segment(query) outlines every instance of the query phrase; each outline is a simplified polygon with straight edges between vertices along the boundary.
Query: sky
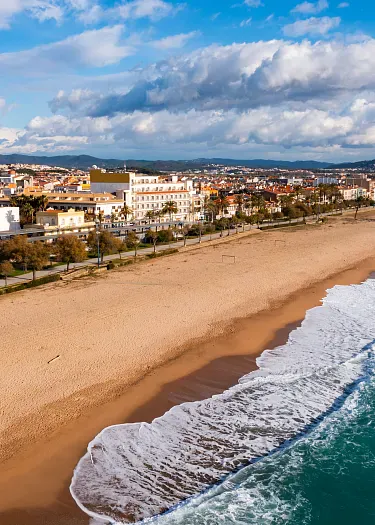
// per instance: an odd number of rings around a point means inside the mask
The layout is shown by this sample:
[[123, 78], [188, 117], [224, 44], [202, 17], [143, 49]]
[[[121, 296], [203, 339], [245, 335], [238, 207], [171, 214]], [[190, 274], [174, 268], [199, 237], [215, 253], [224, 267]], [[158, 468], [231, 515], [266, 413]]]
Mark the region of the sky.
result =
[[335, 162], [375, 158], [375, 2], [371, 0], [319, 0], [315, 1], [281, 0], [56, 0], [0, 0], [0, 153], [52, 154], [89, 154], [105, 158], [134, 159], [186, 159], [206, 157], [237, 158], [309, 159]]

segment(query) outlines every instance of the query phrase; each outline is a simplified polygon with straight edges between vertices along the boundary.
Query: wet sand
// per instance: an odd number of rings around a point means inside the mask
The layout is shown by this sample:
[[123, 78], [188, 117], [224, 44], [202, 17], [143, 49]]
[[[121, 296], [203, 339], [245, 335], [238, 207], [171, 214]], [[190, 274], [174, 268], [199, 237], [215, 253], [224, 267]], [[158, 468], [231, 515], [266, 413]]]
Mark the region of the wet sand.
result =
[[133, 386], [127, 389], [114, 400], [86, 410], [84, 414], [34, 445], [26, 448], [15, 458], [3, 464], [0, 470], [0, 525], [88, 525], [88, 519], [76, 506], [70, 496], [68, 488], [74, 466], [83, 454], [88, 443], [100, 430], [109, 425], [126, 422], [149, 421], [161, 415], [174, 405], [187, 401], [202, 399], [224, 390], [232, 385], [243, 375], [256, 367], [256, 358], [265, 348], [272, 348], [286, 342], [289, 332], [301, 323], [307, 309], [318, 306], [327, 289], [337, 284], [350, 284], [362, 282], [375, 268], [375, 259], [370, 258], [351, 268], [296, 292], [272, 308], [246, 318], [234, 320], [227, 325], [225, 333], [215, 337], [211, 336], [186, 348], [184, 354], [151, 372]]

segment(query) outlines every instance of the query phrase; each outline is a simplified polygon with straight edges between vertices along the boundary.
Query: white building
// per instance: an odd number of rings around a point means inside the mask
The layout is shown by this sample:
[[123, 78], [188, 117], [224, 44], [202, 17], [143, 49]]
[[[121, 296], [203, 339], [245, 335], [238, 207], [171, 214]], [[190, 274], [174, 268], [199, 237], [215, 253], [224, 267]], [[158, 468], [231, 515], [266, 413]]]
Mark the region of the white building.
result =
[[104, 191], [112, 193], [116, 193], [117, 197], [123, 198], [126, 205], [132, 209], [134, 219], [139, 220], [143, 220], [148, 211], [157, 212], [162, 210], [168, 201], [173, 201], [179, 211], [170, 217], [166, 215], [163, 220], [184, 221], [197, 219], [197, 208], [195, 204], [197, 195], [191, 180], [179, 180], [177, 175], [172, 175], [164, 178], [156, 175], [149, 175], [131, 172], [108, 172], [94, 168], [90, 173], [91, 185], [91, 191], [94, 192]]
[[19, 208], [17, 207], [0, 207], [0, 232], [16, 232], [20, 229]]
[[367, 197], [368, 192], [365, 188], [357, 187], [359, 186], [355, 186], [353, 187], [340, 187], [339, 190], [342, 196], [345, 201], [354, 200], [355, 200], [359, 197]]

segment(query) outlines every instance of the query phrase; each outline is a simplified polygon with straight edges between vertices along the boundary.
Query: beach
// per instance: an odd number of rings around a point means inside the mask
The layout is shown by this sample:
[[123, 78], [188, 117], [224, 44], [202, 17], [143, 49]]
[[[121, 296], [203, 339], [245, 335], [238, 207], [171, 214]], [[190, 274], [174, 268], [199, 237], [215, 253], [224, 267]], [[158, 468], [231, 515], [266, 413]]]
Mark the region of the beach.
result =
[[56, 285], [3, 297], [0, 301], [4, 314], [1, 320], [3, 380], [0, 389], [2, 424], [0, 444], [2, 466], [0, 471], [1, 523], [23, 525], [35, 518], [35, 523], [62, 524], [87, 523], [87, 518], [76, 509], [66, 490], [73, 469], [88, 442], [105, 426], [126, 421], [149, 421], [165, 412], [171, 406], [188, 400], [205, 398], [230, 386], [245, 373], [255, 368], [255, 357], [265, 348], [281, 344], [292, 327], [302, 320], [306, 309], [318, 304], [326, 289], [336, 284], [349, 284], [364, 280], [375, 267], [375, 225], [370, 214], [363, 214], [358, 221], [337, 218], [325, 224], [234, 236], [230, 242], [201, 248], [109, 273], [98, 278]]

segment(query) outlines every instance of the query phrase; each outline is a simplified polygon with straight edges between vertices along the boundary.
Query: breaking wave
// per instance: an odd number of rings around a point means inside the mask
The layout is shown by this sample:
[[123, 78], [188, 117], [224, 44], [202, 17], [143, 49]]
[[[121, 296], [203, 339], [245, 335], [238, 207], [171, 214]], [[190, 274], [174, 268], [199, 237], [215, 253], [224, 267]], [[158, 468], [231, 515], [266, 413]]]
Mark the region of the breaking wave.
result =
[[244, 376], [239, 383], [223, 393], [203, 401], [181, 404], [149, 424], [143, 423], [118, 425], [106, 428], [89, 445], [87, 454], [81, 459], [75, 471], [71, 485], [71, 492], [78, 505], [90, 516], [104, 519], [112, 523], [132, 523], [156, 516], [171, 509], [227, 479], [229, 475], [287, 446], [307, 433], [327, 416], [342, 405], [351, 392], [372, 374], [372, 353], [375, 337], [375, 280], [370, 279], [360, 285], [336, 286], [329, 291], [321, 306], [308, 311], [301, 327], [292, 332], [286, 344], [275, 349], [265, 351], [257, 360], [259, 370]]

